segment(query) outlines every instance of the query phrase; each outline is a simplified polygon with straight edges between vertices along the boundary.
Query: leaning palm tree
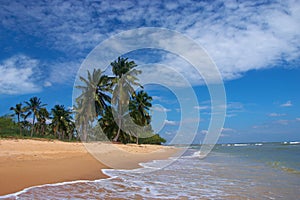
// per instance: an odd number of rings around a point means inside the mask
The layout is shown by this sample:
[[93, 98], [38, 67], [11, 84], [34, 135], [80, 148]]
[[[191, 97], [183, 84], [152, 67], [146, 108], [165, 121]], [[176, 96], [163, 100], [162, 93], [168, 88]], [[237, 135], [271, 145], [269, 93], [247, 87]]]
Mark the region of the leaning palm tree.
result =
[[139, 86], [137, 75], [138, 75], [142, 72], [141, 71], [134, 68], [137, 67], [137, 66], [134, 61], [128, 61], [128, 58], [120, 58], [119, 56], [118, 60], [111, 63], [112, 69], [113, 72], [116, 77], [115, 80], [117, 83], [114, 89], [112, 101], [112, 105], [114, 109], [113, 110], [116, 117], [117, 115], [117, 123], [119, 127], [116, 135], [113, 140], [113, 141], [117, 142], [121, 132], [121, 127], [123, 126], [124, 122], [124, 118], [128, 113], [128, 109], [125, 108], [128, 106], [130, 97], [134, 94], [134, 86]]
[[30, 110], [31, 111], [33, 115], [32, 123], [31, 134], [31, 138], [33, 135], [34, 127], [35, 123], [35, 119], [38, 114], [39, 110], [43, 107], [47, 105], [48, 104], [42, 104], [41, 100], [39, 99], [41, 98], [33, 97], [31, 98], [30, 98], [29, 102], [26, 101], [25, 103], [27, 104], [26, 109]]
[[22, 133], [21, 128], [20, 118], [25, 111], [26, 110], [22, 107], [22, 103], [19, 103], [18, 105], [17, 103], [15, 107], [11, 107], [10, 110], [14, 111], [14, 112], [13, 116], [17, 116], [17, 121], [19, 128], [19, 133], [21, 137]]
[[101, 69], [94, 69], [92, 74], [88, 71], [87, 79], [81, 76], [80, 79], [85, 85], [77, 85], [76, 88], [81, 90], [82, 92], [80, 96], [76, 98], [77, 105], [75, 111], [76, 116], [75, 118], [76, 122], [80, 121], [80, 128], [83, 141], [87, 141], [87, 128], [89, 123], [94, 121], [100, 115], [102, 115], [107, 106], [111, 99], [109, 95], [111, 91], [112, 82], [112, 78], [102, 74]]
[[149, 110], [152, 106], [151, 101], [152, 101], [152, 97], [148, 95], [145, 91], [141, 90], [143, 91], [139, 91], [136, 95], [132, 96], [131, 100], [129, 105], [130, 115], [133, 119], [134, 124], [135, 123], [130, 130], [132, 134], [136, 137], [136, 142], [138, 145], [139, 141], [139, 135], [140, 133], [146, 131], [142, 129], [147, 129], [148, 128], [143, 128], [149, 125], [151, 121], [151, 117], [149, 114]]

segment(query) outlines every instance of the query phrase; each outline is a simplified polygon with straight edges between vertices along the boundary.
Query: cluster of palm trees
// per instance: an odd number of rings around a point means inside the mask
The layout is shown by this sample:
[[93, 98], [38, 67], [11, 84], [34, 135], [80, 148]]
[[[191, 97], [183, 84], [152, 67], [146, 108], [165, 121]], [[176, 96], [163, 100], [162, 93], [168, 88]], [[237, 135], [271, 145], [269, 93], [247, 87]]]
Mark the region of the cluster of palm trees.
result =
[[101, 69], [95, 69], [91, 72], [87, 70], [87, 77], [80, 77], [81, 83], [75, 87], [81, 92], [76, 99], [76, 102], [72, 109], [67, 109], [62, 105], [55, 105], [50, 112], [44, 107], [48, 104], [43, 104], [39, 97], [33, 97], [24, 102], [24, 106], [20, 103], [15, 106], [10, 108], [14, 113], [12, 115], [16, 117], [19, 130], [21, 136], [26, 135], [31, 137], [36, 136], [50, 136], [61, 140], [76, 138], [85, 141], [91, 141], [108, 140], [116, 142], [128, 143], [132, 142], [141, 143], [152, 143], [159, 144], [166, 141], [157, 134], [154, 134], [150, 123], [151, 119], [149, 112], [152, 105], [152, 97], [148, 95], [139, 82], [137, 76], [143, 72], [136, 69], [137, 66], [134, 61], [128, 61], [128, 58], [119, 58], [110, 64], [114, 76], [105, 75]]
[[[25, 101], [25, 106], [21, 103], [16, 104], [16, 106], [9, 109], [13, 111], [13, 116], [16, 116], [20, 136], [28, 135], [29, 133], [30, 137], [37, 136], [53, 136], [59, 139], [64, 139], [67, 135], [70, 141], [75, 135], [76, 137], [75, 130], [75, 126], [74, 121], [72, 118], [72, 112], [70, 109], [66, 109], [63, 105], [56, 105], [52, 108], [50, 113], [45, 106], [48, 104], [43, 104], [40, 98], [36, 97], [33, 97], [28, 100], [30, 101]], [[32, 121], [27, 118], [32, 117]]]
[[[92, 73], [87, 70], [87, 77], [80, 77], [80, 79], [83, 84], [75, 87], [81, 91], [79, 96], [76, 99], [76, 104], [74, 107], [75, 114], [76, 128], [80, 136], [83, 141], [94, 140], [102, 140], [105, 138], [115, 142], [121, 142], [125, 143], [132, 142], [141, 143], [145, 137], [145, 136], [158, 138], [157, 143], [165, 142], [165, 140], [154, 134], [150, 124], [151, 118], [149, 111], [152, 105], [151, 103], [152, 97], [147, 94], [139, 83], [137, 76], [142, 73], [141, 71], [136, 69], [137, 66], [134, 61], [128, 61], [128, 58], [119, 58], [110, 64], [114, 76], [108, 76], [100, 69], [94, 69]], [[143, 135], [143, 138], [138, 138]], [[102, 131], [96, 130], [94, 129], [99, 129]]]

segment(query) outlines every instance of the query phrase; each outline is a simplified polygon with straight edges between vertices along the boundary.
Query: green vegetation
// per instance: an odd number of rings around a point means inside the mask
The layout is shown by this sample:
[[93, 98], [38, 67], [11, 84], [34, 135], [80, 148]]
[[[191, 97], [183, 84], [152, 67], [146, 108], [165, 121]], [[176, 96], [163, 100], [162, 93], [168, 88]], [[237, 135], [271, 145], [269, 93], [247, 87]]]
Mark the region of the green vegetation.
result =
[[[45, 108], [46, 104], [42, 104], [41, 100], [37, 97], [33, 97], [27, 102], [24, 103], [28, 106], [23, 107], [22, 103], [16, 104], [16, 106], [9, 109], [14, 112], [13, 114], [0, 117], [0, 138], [39, 138], [58, 139], [65, 140], [65, 135], [67, 135], [70, 142], [73, 139], [77, 139], [75, 128], [75, 122], [74, 124], [71, 114], [73, 113], [69, 110], [65, 109], [63, 105], [55, 105], [53, 109], [51, 109], [51, 113]], [[32, 115], [32, 120], [27, 119]], [[15, 122], [13, 117], [17, 119]]]
[[[4, 116], [0, 117], [0, 137], [29, 138], [35, 137], [65, 140], [100, 141], [105, 141], [109, 140], [115, 142], [145, 144], [159, 144], [167, 142], [162, 138], [153, 132], [151, 125], [151, 115], [149, 114], [152, 99], [139, 83], [137, 76], [143, 72], [136, 69], [137, 66], [134, 61], [128, 61], [128, 58], [119, 58], [111, 64], [112, 72], [114, 76], [107, 76], [99, 69], [94, 69], [93, 72], [87, 71], [87, 77], [80, 77], [81, 84], [75, 87], [82, 92], [77, 98], [73, 110], [67, 109], [62, 105], [55, 105], [50, 112], [44, 107], [48, 104], [43, 104], [40, 98], [33, 97], [23, 103], [25, 104], [20, 103], [9, 109], [14, 113], [8, 116]], [[74, 113], [75, 118], [71, 117]]]
[[160, 144], [166, 141], [165, 140], [153, 132], [150, 124], [151, 118], [149, 111], [152, 105], [151, 103], [152, 99], [143, 89], [137, 77], [142, 71], [136, 69], [137, 66], [134, 61], [128, 61], [128, 58], [119, 58], [110, 64], [114, 76], [110, 77], [106, 75], [99, 69], [94, 69], [93, 73], [87, 72], [87, 78], [81, 76], [80, 79], [83, 84], [75, 87], [81, 91], [81, 93], [76, 100], [76, 104], [74, 108], [76, 115], [75, 119], [77, 126], [77, 130], [83, 141], [96, 140], [108, 140], [116, 142], [129, 143], [136, 142], [137, 144], [144, 143]]

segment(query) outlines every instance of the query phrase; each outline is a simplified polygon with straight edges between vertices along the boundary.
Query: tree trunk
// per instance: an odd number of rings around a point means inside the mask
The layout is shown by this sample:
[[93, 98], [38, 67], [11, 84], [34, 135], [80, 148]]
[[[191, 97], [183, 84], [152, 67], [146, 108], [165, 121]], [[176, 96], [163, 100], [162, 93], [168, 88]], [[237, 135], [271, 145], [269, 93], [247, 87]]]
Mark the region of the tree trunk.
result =
[[45, 124], [42, 124], [41, 131], [44, 136], [45, 134]]
[[32, 128], [31, 131], [31, 137], [33, 137], [34, 126], [35, 120], [35, 115], [33, 114]]
[[19, 133], [21, 137], [22, 135], [21, 128], [20, 119], [20, 115], [18, 115], [18, 119]]
[[82, 126], [81, 133], [79, 135], [80, 140], [83, 142], [87, 142], [87, 132], [85, 123], [83, 123]]
[[121, 121], [121, 120], [119, 117], [118, 130], [117, 134], [113, 140], [115, 142], [117, 142], [120, 134], [121, 128], [121, 123], [120, 125]]
[[73, 140], [72, 139], [72, 136], [73, 132], [72, 130], [69, 134], [69, 141]]

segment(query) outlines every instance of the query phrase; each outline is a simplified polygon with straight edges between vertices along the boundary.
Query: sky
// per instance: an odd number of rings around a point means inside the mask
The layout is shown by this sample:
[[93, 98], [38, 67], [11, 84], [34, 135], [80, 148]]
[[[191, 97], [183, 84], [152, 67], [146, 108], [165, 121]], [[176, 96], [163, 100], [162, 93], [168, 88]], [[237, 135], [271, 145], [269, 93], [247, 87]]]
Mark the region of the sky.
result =
[[[219, 143], [289, 141], [300, 141], [300, 1], [295, 0], [279, 1], [236, 1], [232, 0], [220, 1], [192, 1], [188, 0], [178, 1], [89, 1], [29, 1], [2, 0], [0, 7], [0, 115], [11, 114], [9, 108], [36, 95], [50, 108], [59, 103], [71, 108], [74, 82], [81, 73], [79, 69], [92, 50], [104, 41], [124, 31], [147, 27], [163, 28], [174, 31], [191, 39], [205, 51], [217, 68], [223, 81], [226, 94], [226, 113], [225, 122], [219, 139]], [[161, 49], [142, 49], [122, 55], [136, 62], [151, 79], [164, 80], [164, 85], [178, 87], [175, 92], [169, 87], [158, 85], [148, 85], [145, 89], [153, 98], [153, 127], [170, 142], [182, 124], [200, 122], [195, 134], [194, 143], [200, 143], [208, 133], [208, 128], [212, 114], [211, 105], [211, 96], [203, 77], [195, 71], [191, 64], [179, 56]], [[197, 98], [197, 105], [188, 104], [190, 96], [186, 95], [187, 101], [179, 100], [176, 92], [185, 95], [186, 88], [174, 79], [177, 73], [188, 81]], [[200, 118], [182, 117], [182, 109], [187, 106], [199, 114]], [[194, 49], [185, 49], [190, 54]], [[103, 69], [108, 66], [95, 66]]]

